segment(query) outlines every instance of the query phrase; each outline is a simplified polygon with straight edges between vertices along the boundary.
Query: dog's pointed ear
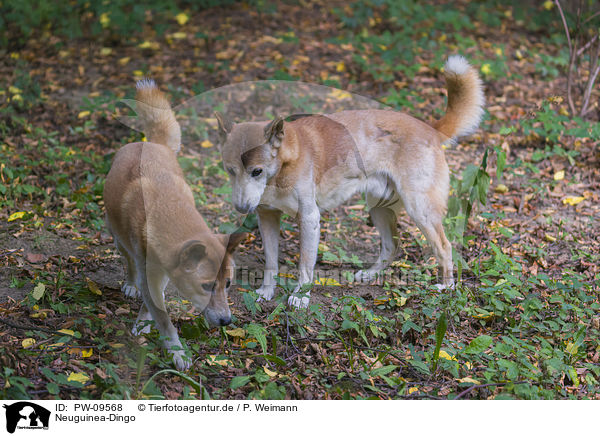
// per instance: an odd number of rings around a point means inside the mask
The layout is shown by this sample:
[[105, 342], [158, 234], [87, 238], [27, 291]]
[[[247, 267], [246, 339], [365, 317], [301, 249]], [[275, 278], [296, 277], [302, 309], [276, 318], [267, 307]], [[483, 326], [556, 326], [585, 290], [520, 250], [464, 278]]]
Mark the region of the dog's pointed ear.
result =
[[231, 131], [233, 126], [232, 122], [221, 113], [219, 112], [215, 112], [214, 114], [218, 122], [218, 124], [219, 130], [221, 134], [228, 135]]
[[277, 148], [283, 138], [284, 132], [284, 120], [282, 116], [278, 116], [266, 126], [264, 130], [265, 138], [268, 143], [272, 143]]
[[226, 248], [226, 252], [230, 254], [232, 254], [235, 250], [238, 245], [247, 238], [248, 234], [247, 232], [242, 232], [238, 233], [233, 233], [229, 236]]
[[188, 273], [193, 271], [197, 269], [200, 262], [206, 255], [206, 249], [205, 245], [201, 242], [196, 240], [191, 240], [184, 243], [182, 248], [180, 250], [178, 258], [179, 258], [179, 266], [183, 268]]

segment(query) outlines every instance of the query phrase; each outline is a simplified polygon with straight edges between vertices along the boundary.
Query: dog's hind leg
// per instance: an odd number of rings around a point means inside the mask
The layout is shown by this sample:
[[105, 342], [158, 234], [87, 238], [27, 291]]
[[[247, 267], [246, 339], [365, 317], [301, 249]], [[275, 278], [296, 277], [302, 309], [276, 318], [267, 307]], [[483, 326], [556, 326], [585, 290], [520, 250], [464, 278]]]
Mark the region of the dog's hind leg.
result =
[[397, 216], [393, 209], [386, 207], [372, 207], [369, 212], [373, 223], [380, 234], [381, 242], [380, 254], [377, 260], [369, 269], [358, 271], [355, 275], [355, 281], [367, 283], [372, 281], [376, 278], [378, 273], [385, 268], [393, 258], [396, 252], [398, 241]]
[[434, 254], [440, 266], [442, 274], [442, 284], [436, 286], [441, 289], [454, 286], [453, 274], [452, 251], [452, 247], [445, 235], [442, 222], [445, 212], [445, 208], [436, 197], [436, 193], [434, 191], [431, 196], [425, 193], [403, 193], [404, 206], [408, 214], [415, 222], [426, 238], [433, 249]]
[[126, 260], [127, 268], [126, 278], [121, 288], [124, 294], [129, 297], [140, 298], [140, 292], [136, 286], [137, 276], [137, 272], [136, 267], [131, 255], [119, 241], [115, 236], [114, 238], [115, 244], [117, 248], [120, 253]]

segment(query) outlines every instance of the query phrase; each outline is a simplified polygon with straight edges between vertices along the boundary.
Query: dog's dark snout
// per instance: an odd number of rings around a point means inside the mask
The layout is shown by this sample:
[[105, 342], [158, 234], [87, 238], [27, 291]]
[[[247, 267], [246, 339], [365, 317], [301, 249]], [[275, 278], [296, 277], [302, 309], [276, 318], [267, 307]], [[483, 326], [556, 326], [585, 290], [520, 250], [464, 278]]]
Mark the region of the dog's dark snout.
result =
[[249, 212], [250, 210], [250, 206], [246, 204], [242, 205], [235, 205], [236, 210], [240, 213], [244, 214]]
[[231, 317], [223, 317], [219, 318], [219, 325], [221, 326], [225, 326], [230, 324], [231, 322]]

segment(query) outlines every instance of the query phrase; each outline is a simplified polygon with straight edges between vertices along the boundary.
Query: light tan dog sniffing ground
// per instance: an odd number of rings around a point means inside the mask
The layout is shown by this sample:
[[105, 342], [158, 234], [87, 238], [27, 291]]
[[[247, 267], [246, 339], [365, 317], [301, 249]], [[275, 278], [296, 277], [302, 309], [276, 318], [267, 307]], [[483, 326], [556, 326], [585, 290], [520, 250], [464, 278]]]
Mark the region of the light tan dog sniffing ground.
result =
[[180, 128], [166, 98], [151, 80], [144, 80], [137, 83], [136, 108], [149, 142], [129, 143], [117, 152], [105, 183], [104, 198], [107, 215], [107, 224], [119, 251], [127, 262], [127, 277], [122, 288], [127, 296], [141, 296], [143, 303], [133, 330], [134, 335], [150, 331], [147, 321], [153, 320], [161, 335], [166, 338], [163, 344], [172, 355], [176, 367], [181, 371], [189, 368], [191, 361], [185, 354], [177, 332], [166, 310], [164, 299], [164, 290], [170, 278], [183, 298], [191, 301], [204, 315], [211, 325], [222, 326], [230, 323], [231, 315], [227, 298], [227, 291], [233, 279], [234, 266], [232, 255], [235, 248], [246, 234], [225, 235], [213, 234], [195, 207], [193, 196], [175, 156], [180, 147]]
[[273, 297], [278, 273], [278, 240], [281, 211], [298, 217], [300, 233], [299, 283], [287, 302], [294, 307], [307, 307], [310, 296], [297, 293], [302, 285], [312, 282], [320, 234], [320, 211], [338, 206], [357, 192], [365, 192], [372, 219], [381, 236], [380, 256], [372, 267], [355, 275], [356, 281], [371, 281], [392, 259], [398, 246], [397, 214], [403, 207], [428, 240], [441, 267], [442, 287], [453, 286], [452, 248], [444, 233], [442, 221], [446, 213], [449, 188], [449, 171], [441, 145], [476, 130], [483, 112], [484, 99], [482, 84], [476, 70], [461, 56], [452, 56], [447, 60], [444, 71], [448, 93], [448, 107], [443, 118], [430, 125], [405, 114], [386, 110], [345, 111], [326, 115], [305, 116], [290, 122], [278, 118], [271, 122], [250, 122], [233, 124], [221, 114], [216, 114], [223, 137], [221, 150], [224, 166], [232, 180], [232, 198], [235, 208], [242, 213], [257, 211], [265, 252], [266, 264], [263, 284], [257, 291], [262, 299], [268, 300]]

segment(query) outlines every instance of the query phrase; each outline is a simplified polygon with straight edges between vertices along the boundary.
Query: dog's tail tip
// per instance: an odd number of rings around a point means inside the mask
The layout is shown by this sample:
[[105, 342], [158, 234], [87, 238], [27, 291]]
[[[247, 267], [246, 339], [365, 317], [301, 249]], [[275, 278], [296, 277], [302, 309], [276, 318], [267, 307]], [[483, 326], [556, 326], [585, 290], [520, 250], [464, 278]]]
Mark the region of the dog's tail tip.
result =
[[158, 89], [156, 83], [153, 79], [149, 78], [144, 78], [136, 82], [136, 90], [140, 91], [145, 90]]
[[450, 55], [447, 60], [444, 67], [444, 71], [447, 73], [451, 73], [459, 75], [462, 75], [466, 73], [470, 70], [471, 66], [464, 56], [460, 55]]

